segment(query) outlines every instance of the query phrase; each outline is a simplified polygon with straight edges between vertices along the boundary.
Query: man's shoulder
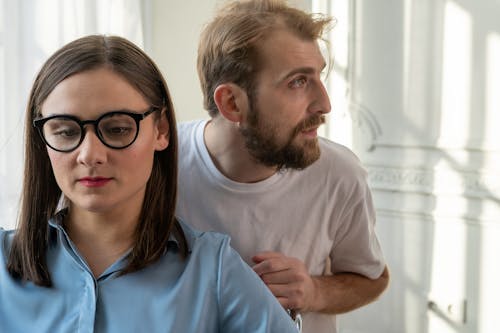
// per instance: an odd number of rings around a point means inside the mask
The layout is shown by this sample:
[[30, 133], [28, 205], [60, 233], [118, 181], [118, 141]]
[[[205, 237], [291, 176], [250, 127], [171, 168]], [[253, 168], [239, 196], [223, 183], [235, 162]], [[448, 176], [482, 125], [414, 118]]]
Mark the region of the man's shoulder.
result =
[[208, 120], [204, 119], [197, 120], [193, 120], [189, 121], [181, 122], [177, 124], [177, 132], [179, 147], [180, 150], [184, 152], [190, 151], [202, 142], [203, 142], [203, 131], [206, 124]]
[[360, 160], [358, 158], [352, 150], [345, 146], [327, 139], [325, 138], [319, 138], [320, 151], [321, 151], [320, 157], [318, 161], [318, 164], [326, 165], [330, 167], [341, 168], [361, 168]]
[[186, 137], [184, 136], [189, 136], [195, 132], [200, 126], [204, 126], [207, 121], [206, 119], [199, 119], [195, 120], [185, 121], [177, 123], [177, 129], [179, 136]]
[[204, 128], [208, 120], [204, 119], [200, 120], [196, 120], [177, 123], [179, 157], [179, 173], [184, 175], [186, 168], [190, 169], [205, 158], [203, 134]]
[[346, 189], [351, 188], [364, 188], [367, 182], [367, 171], [353, 151], [347, 147], [324, 138], [319, 138], [320, 151], [321, 151], [319, 159], [308, 167], [300, 171], [293, 173], [293, 178], [302, 183], [320, 182], [323, 184], [327, 184], [332, 190], [340, 186]]

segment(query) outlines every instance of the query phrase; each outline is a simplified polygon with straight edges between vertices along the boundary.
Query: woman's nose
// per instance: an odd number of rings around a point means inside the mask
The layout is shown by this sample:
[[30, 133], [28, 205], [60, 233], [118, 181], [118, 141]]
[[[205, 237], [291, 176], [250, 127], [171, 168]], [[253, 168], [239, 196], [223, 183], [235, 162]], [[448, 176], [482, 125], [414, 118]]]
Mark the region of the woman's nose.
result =
[[84, 134], [84, 138], [81, 144], [77, 149], [78, 151], [77, 162], [88, 166], [92, 166], [105, 163], [107, 159], [108, 148], [103, 144], [96, 134], [96, 132], [91, 128], [87, 128]]

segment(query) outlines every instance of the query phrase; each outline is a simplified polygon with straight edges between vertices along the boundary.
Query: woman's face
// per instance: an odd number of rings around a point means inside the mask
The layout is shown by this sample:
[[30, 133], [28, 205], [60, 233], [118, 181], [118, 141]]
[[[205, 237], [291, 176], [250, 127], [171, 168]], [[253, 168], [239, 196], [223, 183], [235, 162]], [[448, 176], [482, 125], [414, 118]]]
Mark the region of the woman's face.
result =
[[[156, 121], [159, 110], [139, 121], [139, 131], [136, 140], [129, 146], [123, 149], [108, 148], [96, 135], [95, 128], [92, 124], [85, 125], [84, 139], [75, 150], [68, 152], [60, 152], [47, 147], [48, 153], [56, 180], [61, 190], [69, 200], [71, 208], [100, 213], [111, 213], [115, 212], [137, 214], [142, 206], [146, 185], [151, 173], [155, 151], [165, 149], [168, 145], [168, 125], [166, 120]], [[106, 68], [99, 68], [70, 76], [57, 85], [44, 102], [41, 109], [42, 117], [57, 115], [68, 115], [76, 117], [81, 121], [97, 119], [105, 113], [121, 110], [141, 114], [147, 111], [151, 106], [138, 91], [119, 75]], [[53, 135], [60, 136], [64, 140], [72, 135], [70, 131], [61, 126], [62, 130], [53, 129]], [[113, 127], [109, 133], [122, 131], [120, 127]]]

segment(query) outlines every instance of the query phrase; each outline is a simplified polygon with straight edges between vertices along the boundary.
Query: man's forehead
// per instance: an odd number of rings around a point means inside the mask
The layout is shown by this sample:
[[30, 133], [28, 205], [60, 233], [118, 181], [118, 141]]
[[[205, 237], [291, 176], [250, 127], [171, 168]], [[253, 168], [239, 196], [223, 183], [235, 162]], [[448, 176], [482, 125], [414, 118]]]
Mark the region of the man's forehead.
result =
[[313, 72], [320, 72], [325, 66], [325, 61], [321, 52], [317, 41], [313, 40], [307, 40], [299, 37], [288, 30], [280, 29], [271, 33], [268, 37], [261, 41], [258, 48], [260, 65], [260, 72], [268, 72], [274, 76], [280, 77], [287, 76], [293, 72], [302, 72], [306, 73]]

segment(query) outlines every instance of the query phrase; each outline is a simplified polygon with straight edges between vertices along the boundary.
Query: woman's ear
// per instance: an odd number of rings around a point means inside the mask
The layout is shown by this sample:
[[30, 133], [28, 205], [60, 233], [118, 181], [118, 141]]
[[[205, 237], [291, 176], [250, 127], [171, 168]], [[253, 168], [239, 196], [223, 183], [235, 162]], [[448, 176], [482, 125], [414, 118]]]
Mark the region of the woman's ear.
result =
[[166, 108], [164, 107], [161, 111], [160, 118], [157, 120], [156, 125], [157, 130], [156, 133], [156, 139], [155, 150], [157, 151], [161, 151], [167, 148], [169, 144], [170, 134], [170, 129], [168, 121], [165, 112], [166, 114]]
[[233, 83], [226, 83], [218, 85], [214, 92], [214, 100], [216, 104], [220, 114], [225, 118], [230, 121], [238, 123], [245, 119], [246, 114], [248, 110], [248, 97], [246, 93], [242, 88], [237, 85]]

